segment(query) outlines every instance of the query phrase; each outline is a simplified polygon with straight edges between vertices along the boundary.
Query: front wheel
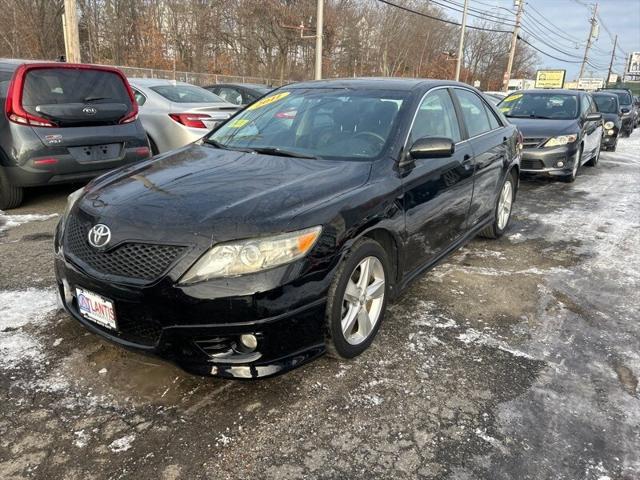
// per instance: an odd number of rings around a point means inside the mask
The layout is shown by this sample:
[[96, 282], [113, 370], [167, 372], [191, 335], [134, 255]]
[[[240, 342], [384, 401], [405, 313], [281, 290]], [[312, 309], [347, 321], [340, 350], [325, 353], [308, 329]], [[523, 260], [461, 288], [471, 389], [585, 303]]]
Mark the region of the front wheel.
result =
[[587, 166], [594, 167], [598, 164], [602, 146], [602, 142], [600, 142], [596, 152], [592, 158], [586, 163]]
[[389, 289], [389, 261], [385, 251], [380, 244], [371, 239], [362, 239], [355, 244], [352, 251], [339, 267], [329, 291], [325, 317], [326, 321], [326, 343], [327, 351], [334, 356], [345, 358], [352, 358], [360, 354], [370, 346], [379, 328], [384, 316]]
[[510, 172], [504, 182], [501, 189], [500, 193], [496, 202], [494, 219], [493, 223], [480, 232], [480, 235], [486, 238], [496, 239], [502, 236], [507, 229], [511, 216], [513, 202], [515, 197], [516, 185], [516, 178], [514, 173]]
[[582, 160], [583, 149], [583, 145], [581, 145], [576, 156], [572, 170], [572, 172], [568, 175], [561, 177], [562, 180], [567, 183], [573, 183], [576, 179], [579, 167]]

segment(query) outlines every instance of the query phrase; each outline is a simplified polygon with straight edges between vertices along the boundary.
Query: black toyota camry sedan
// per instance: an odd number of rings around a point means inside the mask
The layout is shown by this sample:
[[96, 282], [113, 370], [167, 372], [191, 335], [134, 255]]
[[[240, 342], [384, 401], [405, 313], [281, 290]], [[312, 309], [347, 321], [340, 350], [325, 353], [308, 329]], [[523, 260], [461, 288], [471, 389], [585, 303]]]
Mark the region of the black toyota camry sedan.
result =
[[586, 92], [556, 89], [530, 90], [514, 92], [499, 103], [498, 107], [507, 118], [520, 129], [524, 137], [524, 148], [522, 156], [522, 172], [533, 174], [542, 174], [552, 176], [567, 182], [574, 182], [579, 168], [584, 164], [595, 166], [599, 159], [603, 131], [602, 118], [591, 95]]
[[199, 142], [102, 176], [71, 196], [55, 237], [55, 267], [60, 296], [68, 313], [89, 330], [120, 345], [170, 359], [190, 372], [236, 378], [269, 377], [302, 364], [328, 351], [345, 359], [358, 355], [371, 344], [382, 322], [388, 302], [399, 294], [410, 281], [479, 233], [495, 239], [507, 229], [518, 184], [520, 138], [516, 129], [474, 89], [463, 84], [439, 81], [395, 79], [352, 79], [302, 83], [284, 87], [242, 110]]

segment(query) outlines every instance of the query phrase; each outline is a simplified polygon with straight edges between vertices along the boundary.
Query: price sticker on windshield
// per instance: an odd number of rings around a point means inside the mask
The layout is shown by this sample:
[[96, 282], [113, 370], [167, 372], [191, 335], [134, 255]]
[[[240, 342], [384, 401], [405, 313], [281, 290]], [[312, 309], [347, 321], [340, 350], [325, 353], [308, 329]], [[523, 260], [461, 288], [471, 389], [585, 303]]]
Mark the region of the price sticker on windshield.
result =
[[240, 128], [246, 125], [250, 121], [247, 119], [237, 119], [233, 121], [227, 126], [230, 128]]
[[291, 94], [288, 92], [283, 92], [262, 99], [256, 102], [247, 108], [247, 110], [255, 110], [279, 101], [284, 98]]

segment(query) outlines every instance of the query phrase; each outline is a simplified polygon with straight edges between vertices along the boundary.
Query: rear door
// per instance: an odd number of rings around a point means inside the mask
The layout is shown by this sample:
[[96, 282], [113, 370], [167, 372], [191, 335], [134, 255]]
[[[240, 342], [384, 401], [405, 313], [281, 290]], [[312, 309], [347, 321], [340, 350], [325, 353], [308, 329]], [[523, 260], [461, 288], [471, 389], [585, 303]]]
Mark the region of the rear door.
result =
[[508, 153], [508, 139], [502, 122], [481, 97], [471, 90], [460, 88], [454, 88], [458, 111], [464, 123], [467, 136], [474, 158], [474, 186], [473, 197], [469, 211], [467, 228], [472, 228], [494, 214], [495, 201], [504, 167], [504, 160]]
[[416, 112], [407, 143], [407, 149], [418, 139], [426, 137], [441, 137], [450, 138], [455, 144], [455, 150], [452, 156], [445, 158], [416, 159], [402, 169], [404, 188], [403, 203], [405, 211], [407, 244], [404, 271], [410, 275], [438, 258], [464, 233], [464, 228], [473, 190], [473, 165], [472, 152], [468, 142], [463, 141], [460, 123], [448, 88], [438, 88], [432, 90], [424, 96]]

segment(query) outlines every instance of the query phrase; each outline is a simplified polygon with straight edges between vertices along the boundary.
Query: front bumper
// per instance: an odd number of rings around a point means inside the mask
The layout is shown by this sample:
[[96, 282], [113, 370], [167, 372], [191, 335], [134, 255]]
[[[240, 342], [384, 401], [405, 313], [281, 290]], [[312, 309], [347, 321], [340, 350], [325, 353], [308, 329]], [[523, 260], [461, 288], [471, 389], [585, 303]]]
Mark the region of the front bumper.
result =
[[566, 175], [571, 173], [576, 160], [578, 151], [576, 143], [557, 147], [547, 148], [542, 147], [526, 148], [522, 151], [521, 167], [520, 171], [523, 173], [534, 174], [544, 174], [558, 176]]
[[[179, 286], [166, 276], [152, 285], [142, 286], [119, 284], [99, 279], [87, 273], [66, 258], [60, 249], [56, 252], [55, 269], [58, 289], [65, 310], [87, 329], [120, 346], [166, 359], [195, 374], [247, 379], [273, 376], [287, 371], [324, 354], [324, 318], [326, 295], [333, 268], [322, 275], [314, 274], [317, 281], [310, 290], [308, 283], [290, 284], [253, 294], [207, 297], [202, 286], [192, 288]], [[104, 296], [113, 302], [118, 330], [114, 331], [84, 318], [79, 312], [76, 297], [76, 286]], [[238, 341], [241, 334], [253, 334], [258, 340], [256, 350], [250, 351]], [[242, 282], [243, 278], [229, 279], [229, 283]]]

